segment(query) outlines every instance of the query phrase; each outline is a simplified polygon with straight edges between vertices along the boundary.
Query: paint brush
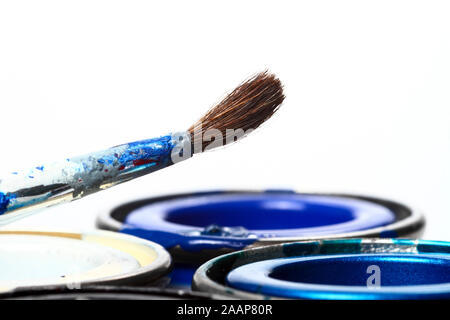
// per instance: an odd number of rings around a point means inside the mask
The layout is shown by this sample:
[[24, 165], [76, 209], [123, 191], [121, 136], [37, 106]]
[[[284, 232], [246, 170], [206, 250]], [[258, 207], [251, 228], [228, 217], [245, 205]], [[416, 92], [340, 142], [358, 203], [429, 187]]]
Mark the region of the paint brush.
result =
[[13, 172], [0, 180], [0, 225], [6, 224], [32, 213], [38, 209], [65, 202], [71, 201], [166, 167], [187, 159], [198, 153], [232, 143], [245, 136], [273, 115], [284, 99], [281, 82], [272, 74], [265, 71], [254, 76], [241, 84], [186, 131], [169, 134], [160, 137], [119, 145], [105, 150], [67, 159], [47, 165], [40, 165], [24, 171]]

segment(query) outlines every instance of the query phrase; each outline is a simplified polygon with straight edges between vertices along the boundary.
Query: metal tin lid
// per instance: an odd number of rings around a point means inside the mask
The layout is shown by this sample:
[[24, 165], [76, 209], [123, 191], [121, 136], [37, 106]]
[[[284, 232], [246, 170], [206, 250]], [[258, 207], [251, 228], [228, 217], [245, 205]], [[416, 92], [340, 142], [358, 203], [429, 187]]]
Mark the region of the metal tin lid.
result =
[[117, 286], [93, 285], [85, 285], [80, 288], [70, 288], [60, 285], [58, 286], [49, 286], [34, 288], [22, 288], [4, 293], [0, 293], [0, 299], [15, 300], [210, 300], [224, 298], [221, 296], [213, 295], [205, 293], [188, 291], [184, 290], [153, 287]]
[[101, 215], [98, 220], [99, 227], [130, 234], [158, 242], [171, 252], [176, 262], [190, 263], [194, 261], [198, 264], [218, 255], [246, 248], [283, 242], [340, 237], [415, 237], [422, 231], [424, 224], [422, 215], [404, 205], [392, 201], [351, 195], [327, 194], [307, 194], [281, 190], [263, 191], [218, 191], [178, 194], [135, 201], [115, 207]]
[[171, 258], [167, 251], [159, 245], [150, 241], [126, 235], [105, 231], [97, 231], [86, 233], [77, 233], [34, 231], [0, 231], [0, 262], [2, 269], [0, 276], [0, 291], [7, 291], [23, 287], [36, 287], [59, 284], [74, 288], [87, 284], [142, 284], [154, 281], [167, 273], [171, 264]]
[[425, 299], [450, 298], [450, 242], [397, 239], [343, 239], [335, 240], [309, 241], [276, 245], [240, 251], [216, 258], [202, 265], [194, 275], [193, 286], [197, 290], [219, 294], [227, 294], [235, 298], [257, 299], [278, 298], [323, 299]]

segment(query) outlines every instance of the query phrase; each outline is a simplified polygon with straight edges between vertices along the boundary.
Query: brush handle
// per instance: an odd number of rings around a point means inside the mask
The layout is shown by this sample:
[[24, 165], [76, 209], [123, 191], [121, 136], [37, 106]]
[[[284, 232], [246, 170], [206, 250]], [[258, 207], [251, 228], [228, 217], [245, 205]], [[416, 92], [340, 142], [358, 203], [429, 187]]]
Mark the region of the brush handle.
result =
[[0, 225], [9, 223], [27, 215], [35, 209], [46, 207], [63, 202], [71, 201], [135, 178], [158, 170], [191, 156], [191, 152], [182, 154], [186, 146], [190, 147], [190, 139], [188, 133], [184, 132], [125, 144], [113, 147], [109, 149], [85, 155], [67, 159], [47, 165], [40, 165], [26, 171], [13, 172], [0, 181]]

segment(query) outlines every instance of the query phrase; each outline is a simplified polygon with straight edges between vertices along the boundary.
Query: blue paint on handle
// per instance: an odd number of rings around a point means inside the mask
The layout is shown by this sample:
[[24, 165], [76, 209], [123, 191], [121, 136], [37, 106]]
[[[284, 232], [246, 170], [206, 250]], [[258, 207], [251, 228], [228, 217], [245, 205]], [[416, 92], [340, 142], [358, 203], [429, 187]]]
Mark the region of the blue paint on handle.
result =
[[4, 193], [0, 192], [0, 214], [4, 213], [7, 209], [9, 202], [9, 200]]
[[[187, 159], [189, 157], [178, 157], [185, 145], [190, 146], [190, 138], [188, 133], [184, 132], [173, 135], [171, 134], [155, 138], [128, 143], [97, 152], [66, 159], [62, 161], [44, 165], [35, 166], [29, 171], [14, 172], [10, 182], [8, 178], [0, 180], [0, 214], [4, 214], [17, 209], [48, 201], [53, 198], [53, 204], [70, 199], [79, 199], [90, 194], [166, 167], [176, 162]], [[172, 160], [172, 151], [176, 157]], [[67, 197], [57, 197], [63, 194]], [[21, 216], [16, 214], [15, 218]], [[71, 193], [71, 198], [67, 196]]]
[[14, 194], [5, 194], [1, 192], [0, 193], [0, 215], [4, 213], [8, 210], [8, 206], [9, 206], [12, 200], [16, 198], [16, 195]]
[[97, 159], [98, 164], [107, 164], [117, 166], [122, 166], [131, 167], [136, 166], [136, 161], [140, 161], [141, 164], [145, 164], [146, 160], [155, 164], [160, 163], [166, 163], [170, 162], [170, 157], [174, 144], [173, 135], [166, 135], [166, 136], [133, 142], [111, 148], [111, 151], [125, 147], [124, 152], [108, 152]]

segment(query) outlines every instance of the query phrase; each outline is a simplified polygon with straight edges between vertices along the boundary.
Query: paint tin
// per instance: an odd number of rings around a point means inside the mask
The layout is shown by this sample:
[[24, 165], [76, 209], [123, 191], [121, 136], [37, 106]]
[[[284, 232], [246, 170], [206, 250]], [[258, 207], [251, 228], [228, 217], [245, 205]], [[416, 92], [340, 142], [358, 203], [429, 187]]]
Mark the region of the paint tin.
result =
[[239, 251], [215, 258], [202, 265], [194, 275], [193, 286], [195, 290], [218, 294], [227, 294], [234, 298], [247, 299], [291, 298], [300, 299], [450, 299], [450, 242], [397, 239], [338, 239], [336, 240], [323, 240], [288, 243]]
[[198, 292], [152, 287], [115, 286], [89, 285], [78, 288], [69, 288], [66, 286], [50, 286], [35, 288], [22, 288], [12, 291], [4, 293], [0, 293], [0, 299], [7, 300], [203, 300], [222, 299], [226, 297]]
[[416, 211], [402, 204], [392, 201], [360, 196], [335, 194], [313, 194], [297, 193], [287, 190], [260, 191], [213, 191], [171, 195], [134, 201], [116, 206], [99, 216], [97, 223], [100, 228], [126, 233], [154, 241], [162, 245], [171, 253], [175, 263], [172, 284], [190, 285], [193, 273], [200, 264], [216, 256], [247, 248], [269, 245], [277, 243], [330, 238], [393, 237], [418, 237], [424, 226], [423, 216]]
[[61, 285], [70, 288], [77, 288], [82, 285], [95, 284], [139, 285], [156, 282], [169, 272], [171, 264], [171, 258], [168, 252], [161, 246], [153, 242], [135, 237], [106, 231], [98, 231], [83, 233], [25, 231], [0, 231], [0, 263], [2, 267], [2, 272], [0, 276], [0, 292], [9, 291], [24, 287], [33, 287], [38, 288], [51, 285]]

